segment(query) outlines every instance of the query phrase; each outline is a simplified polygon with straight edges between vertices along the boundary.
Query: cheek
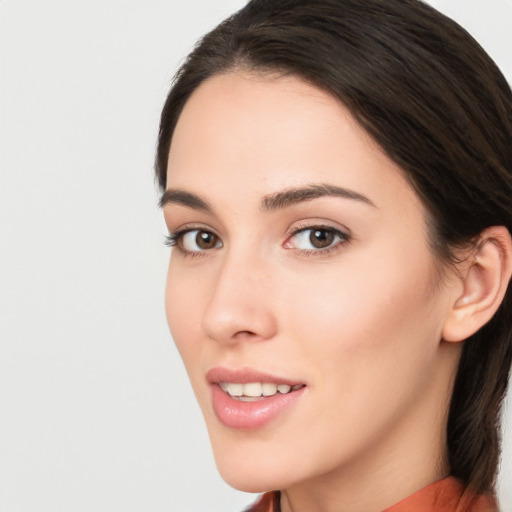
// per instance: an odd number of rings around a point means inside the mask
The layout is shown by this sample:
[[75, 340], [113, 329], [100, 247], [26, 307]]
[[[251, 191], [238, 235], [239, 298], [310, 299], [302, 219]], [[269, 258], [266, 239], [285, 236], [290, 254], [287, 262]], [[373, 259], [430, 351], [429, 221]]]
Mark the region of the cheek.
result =
[[288, 329], [301, 351], [301, 358], [315, 362], [312, 368], [320, 382], [335, 382], [341, 393], [354, 394], [361, 398], [367, 389], [369, 397], [385, 393], [387, 388], [395, 392], [404, 386], [408, 380], [423, 379], [424, 371], [434, 358], [442, 326], [441, 317], [434, 305], [431, 259], [427, 251], [418, 250], [414, 254], [411, 250], [382, 253], [345, 259], [336, 270], [320, 268], [315, 274], [304, 275], [299, 284], [289, 287], [286, 315]]
[[309, 443], [301, 442], [310, 464], [312, 473], [324, 465], [350, 459], [385, 433], [395, 427], [427, 390], [433, 371], [440, 330], [439, 314], [433, 306], [432, 285], [429, 270], [429, 260], [413, 254], [411, 260], [392, 258], [382, 265], [369, 265], [363, 259], [342, 265], [334, 272], [321, 269], [308, 276], [303, 275], [299, 284], [287, 283], [287, 298], [279, 301], [288, 305], [282, 311], [282, 327], [288, 341], [289, 353], [302, 363], [310, 382], [311, 401], [301, 417], [301, 431], [307, 431]]
[[203, 281], [199, 278], [194, 278], [194, 272], [185, 272], [175, 265], [171, 256], [167, 277], [165, 297], [165, 307], [168, 324], [174, 341], [187, 368], [192, 364], [194, 356], [199, 354], [201, 320], [202, 302], [205, 296]]

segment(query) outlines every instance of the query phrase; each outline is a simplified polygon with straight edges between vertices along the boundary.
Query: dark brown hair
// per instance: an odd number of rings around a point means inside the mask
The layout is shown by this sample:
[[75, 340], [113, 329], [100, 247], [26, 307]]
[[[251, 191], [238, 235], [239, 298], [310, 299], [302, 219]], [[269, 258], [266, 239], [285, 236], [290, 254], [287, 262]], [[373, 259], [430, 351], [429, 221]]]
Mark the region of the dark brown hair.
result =
[[[197, 87], [210, 76], [235, 70], [298, 76], [340, 99], [364, 128], [403, 170], [427, 209], [432, 249], [441, 262], [453, 261], [453, 248], [475, 241], [485, 228], [502, 224], [512, 233], [512, 95], [509, 85], [491, 59], [468, 33], [454, 22], [419, 0], [254, 0], [202, 39], [178, 72], [162, 113], [156, 161], [156, 173], [161, 189], [165, 188], [168, 156], [174, 129], [184, 105]], [[509, 285], [503, 304], [491, 321], [464, 343], [450, 407], [447, 429], [448, 452], [451, 474], [459, 478], [475, 493], [494, 492], [500, 449], [500, 410], [507, 386], [512, 356], [512, 289]]]

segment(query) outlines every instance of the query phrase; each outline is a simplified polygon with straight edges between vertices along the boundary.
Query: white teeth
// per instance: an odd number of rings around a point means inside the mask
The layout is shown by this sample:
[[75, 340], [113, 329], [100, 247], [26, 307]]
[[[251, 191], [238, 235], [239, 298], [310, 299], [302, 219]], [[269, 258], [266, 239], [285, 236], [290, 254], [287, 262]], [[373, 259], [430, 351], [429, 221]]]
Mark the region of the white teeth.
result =
[[293, 390], [293, 391], [301, 388], [304, 386], [300, 384], [292, 386], [286, 384], [262, 383], [257, 382], [244, 384], [240, 383], [219, 382], [221, 389], [226, 392], [232, 397], [241, 399], [245, 401], [252, 401], [248, 399], [273, 396], [279, 392], [282, 394], [286, 394]]
[[277, 392], [277, 386], [276, 384], [268, 383], [263, 383], [262, 386], [262, 390], [263, 396], [272, 396], [276, 394]]
[[249, 397], [260, 397], [262, 394], [262, 384], [260, 383], [248, 383], [243, 385], [243, 395]]
[[230, 395], [231, 396], [241, 396], [244, 394], [243, 391], [244, 385], [239, 383], [227, 383], [227, 391]]

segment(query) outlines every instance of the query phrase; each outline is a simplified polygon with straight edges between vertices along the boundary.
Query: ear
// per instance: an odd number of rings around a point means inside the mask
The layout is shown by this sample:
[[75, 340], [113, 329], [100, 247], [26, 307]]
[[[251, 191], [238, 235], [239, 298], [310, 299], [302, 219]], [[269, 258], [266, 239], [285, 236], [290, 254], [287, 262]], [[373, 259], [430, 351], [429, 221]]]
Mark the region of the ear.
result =
[[456, 295], [445, 322], [442, 333], [443, 339], [450, 342], [459, 342], [466, 339], [477, 331], [491, 319], [499, 307], [505, 295], [512, 273], [512, 241], [509, 231], [502, 226], [488, 228], [482, 232], [470, 256], [462, 265], [463, 269], [459, 277], [461, 286], [457, 287]]

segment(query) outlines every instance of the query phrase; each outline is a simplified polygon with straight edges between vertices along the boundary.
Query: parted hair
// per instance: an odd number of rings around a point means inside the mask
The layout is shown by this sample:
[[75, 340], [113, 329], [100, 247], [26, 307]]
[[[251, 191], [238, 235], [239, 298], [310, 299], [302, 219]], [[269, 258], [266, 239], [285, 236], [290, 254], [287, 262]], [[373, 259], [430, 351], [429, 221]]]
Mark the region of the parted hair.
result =
[[[430, 247], [440, 263], [454, 264], [455, 249], [476, 242], [484, 228], [503, 225], [512, 233], [512, 94], [509, 85], [493, 61], [473, 38], [459, 25], [420, 0], [253, 0], [202, 38], [177, 73], [162, 112], [155, 167], [160, 188], [165, 189], [168, 155], [174, 130], [183, 107], [196, 88], [209, 77], [237, 70], [299, 77], [338, 98], [391, 159], [400, 166], [427, 211]], [[512, 288], [510, 284], [503, 302], [491, 321], [464, 342], [447, 420], [447, 441], [450, 472], [475, 493], [493, 493], [500, 457], [500, 412], [508, 381], [512, 356]]]

